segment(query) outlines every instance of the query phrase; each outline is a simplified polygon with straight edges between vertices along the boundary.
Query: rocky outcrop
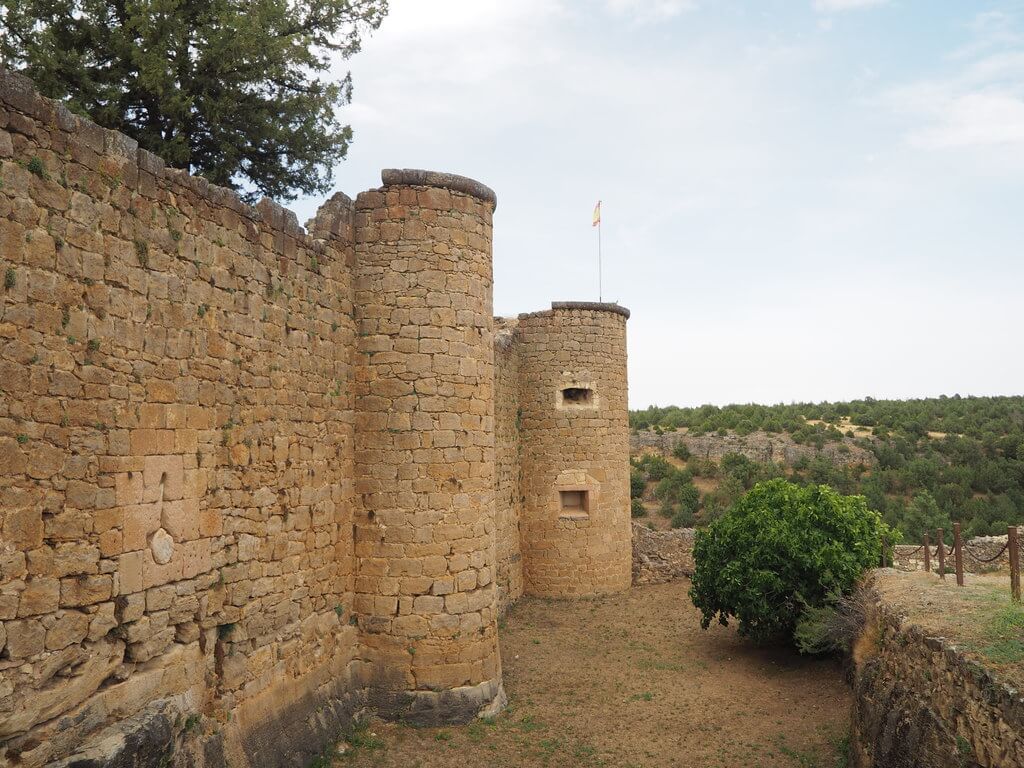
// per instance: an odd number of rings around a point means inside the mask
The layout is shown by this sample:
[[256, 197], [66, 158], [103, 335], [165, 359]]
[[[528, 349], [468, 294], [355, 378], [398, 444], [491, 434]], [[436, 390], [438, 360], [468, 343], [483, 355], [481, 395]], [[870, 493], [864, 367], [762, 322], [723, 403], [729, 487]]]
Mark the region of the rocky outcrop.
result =
[[669, 432], [660, 435], [649, 430], [631, 433], [630, 448], [632, 453], [653, 449], [669, 455], [678, 443], [685, 444], [693, 456], [717, 461], [727, 454], [739, 454], [758, 462], [781, 462], [790, 467], [803, 459], [808, 460], [822, 456], [837, 465], [858, 465], [873, 466], [876, 462], [874, 455], [849, 438], [827, 443], [821, 448], [795, 443], [789, 435], [757, 432], [742, 436], [731, 433], [724, 435], [713, 434], [701, 435], [691, 435], [683, 431]]

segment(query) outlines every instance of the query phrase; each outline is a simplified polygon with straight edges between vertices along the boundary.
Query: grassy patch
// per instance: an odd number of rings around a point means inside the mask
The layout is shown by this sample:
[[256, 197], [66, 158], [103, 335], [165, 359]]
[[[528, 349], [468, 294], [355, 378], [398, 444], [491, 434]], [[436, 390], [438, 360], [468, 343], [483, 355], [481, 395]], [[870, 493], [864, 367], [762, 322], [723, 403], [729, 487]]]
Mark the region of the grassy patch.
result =
[[1021, 662], [1024, 658], [1024, 606], [1014, 604], [1010, 604], [997, 611], [986, 623], [983, 634], [988, 643], [980, 648], [980, 653], [993, 662], [1000, 664], [1009, 664]]
[[369, 730], [370, 724], [368, 720], [364, 722], [355, 723], [346, 731], [343, 737], [349, 748], [343, 756], [347, 759], [353, 757], [359, 752], [382, 749], [386, 746], [384, 740]]

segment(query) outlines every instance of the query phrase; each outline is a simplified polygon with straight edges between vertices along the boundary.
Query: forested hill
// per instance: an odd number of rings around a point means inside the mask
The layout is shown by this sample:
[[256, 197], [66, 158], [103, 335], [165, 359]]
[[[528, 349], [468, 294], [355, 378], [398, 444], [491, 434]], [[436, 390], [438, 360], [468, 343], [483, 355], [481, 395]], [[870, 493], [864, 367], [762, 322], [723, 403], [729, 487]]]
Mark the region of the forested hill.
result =
[[[829, 483], [843, 492], [865, 494], [871, 506], [914, 539], [925, 529], [950, 526], [950, 521], [961, 521], [969, 535], [1005, 533], [1006, 525], [1024, 523], [1024, 396], [994, 397], [964, 397], [956, 396], [904, 401], [866, 399], [840, 403], [712, 406], [650, 408], [629, 413], [632, 429], [700, 435], [748, 435], [755, 432], [786, 433], [797, 443], [816, 446], [851, 438], [877, 458], [877, 466], [834, 464], [823, 455], [791, 467], [747, 461], [721, 461], [716, 468], [694, 460], [677, 470], [695, 477], [715, 474], [716, 486], [693, 510], [697, 524], [719, 513], [723, 506], [759, 478], [785, 474], [798, 482]], [[677, 464], [688, 458], [684, 447], [676, 458]], [[675, 487], [682, 486], [685, 476], [675, 477]], [[667, 515], [673, 503], [663, 504]]]

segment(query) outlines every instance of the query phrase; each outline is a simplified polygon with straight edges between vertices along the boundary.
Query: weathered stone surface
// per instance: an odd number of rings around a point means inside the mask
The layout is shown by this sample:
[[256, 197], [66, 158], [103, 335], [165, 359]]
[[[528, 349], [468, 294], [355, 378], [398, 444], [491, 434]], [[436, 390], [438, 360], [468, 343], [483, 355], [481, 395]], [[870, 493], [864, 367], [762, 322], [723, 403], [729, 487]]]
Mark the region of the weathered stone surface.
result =
[[726, 454], [739, 454], [758, 462], [781, 462], [790, 467], [802, 460], [825, 457], [831, 464], [875, 466], [877, 462], [873, 454], [859, 445], [851, 438], [844, 438], [838, 441], [825, 443], [821, 448], [796, 443], [786, 434], [756, 432], [743, 436], [731, 433], [726, 435], [691, 435], [683, 431], [669, 432], [660, 435], [652, 431], [638, 431], [630, 434], [630, 449], [632, 453], [652, 449], [669, 456], [677, 444], [684, 444], [694, 456], [707, 459], [719, 460]]
[[496, 195], [494, 191], [485, 185], [472, 179], [454, 174], [414, 169], [383, 169], [382, 174], [382, 180], [385, 186], [396, 186], [441, 188], [463, 193], [473, 196], [486, 203], [490, 203], [493, 211], [496, 206]]
[[[366, 653], [380, 671], [371, 685], [392, 691], [483, 684], [501, 680], [497, 636], [497, 595], [492, 578], [478, 579], [476, 573], [494, 569], [494, 454], [491, 229], [494, 199], [482, 185], [442, 173], [384, 171], [384, 188], [357, 196], [354, 221], [357, 250], [355, 305], [360, 332], [355, 380], [355, 478], [360, 507], [356, 517], [356, 544], [361, 566], [357, 574], [354, 610], [364, 632], [373, 636]], [[465, 615], [478, 629], [462, 634], [430, 621], [444, 612]], [[435, 581], [450, 578], [453, 592], [442, 597], [430, 593]]]
[[56, 578], [44, 577], [36, 577], [29, 580], [20, 595], [18, 610], [18, 617], [25, 617], [54, 612], [58, 607], [60, 599], [60, 583]]
[[968, 765], [989, 768], [1024, 765], [1024, 704], [1018, 691], [999, 681], [994, 674], [969, 658], [948, 639], [930, 636], [883, 600], [873, 604], [853, 653], [855, 663], [851, 742], [852, 764], [858, 768], [961, 768]]
[[158, 564], [163, 565], [167, 564], [172, 558], [174, 551], [174, 540], [162, 527], [150, 536], [150, 547], [154, 561]]
[[632, 526], [632, 579], [634, 585], [662, 583], [684, 576], [691, 576], [694, 570], [693, 549], [695, 530], [686, 528], [658, 531], [650, 529], [639, 523], [634, 522]]
[[10, 621], [6, 623], [7, 639], [6, 647], [8, 656], [12, 659], [20, 659], [34, 656], [43, 652], [45, 645], [45, 629], [39, 620], [26, 620]]

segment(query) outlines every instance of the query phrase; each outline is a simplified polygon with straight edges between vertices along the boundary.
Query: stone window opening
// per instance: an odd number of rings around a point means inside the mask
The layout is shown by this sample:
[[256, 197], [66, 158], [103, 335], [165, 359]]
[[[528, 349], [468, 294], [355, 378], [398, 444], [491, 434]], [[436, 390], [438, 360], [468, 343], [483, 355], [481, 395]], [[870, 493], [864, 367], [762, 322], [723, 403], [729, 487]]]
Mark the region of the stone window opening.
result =
[[585, 490], [559, 490], [560, 507], [560, 511], [563, 516], [585, 516], [589, 515], [590, 507], [589, 491]]
[[566, 406], [585, 407], [594, 405], [594, 394], [592, 389], [583, 387], [568, 387], [561, 390], [561, 394], [562, 404]]

